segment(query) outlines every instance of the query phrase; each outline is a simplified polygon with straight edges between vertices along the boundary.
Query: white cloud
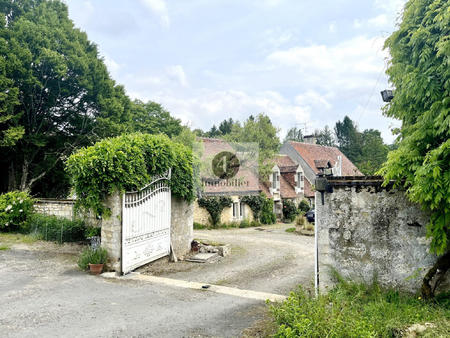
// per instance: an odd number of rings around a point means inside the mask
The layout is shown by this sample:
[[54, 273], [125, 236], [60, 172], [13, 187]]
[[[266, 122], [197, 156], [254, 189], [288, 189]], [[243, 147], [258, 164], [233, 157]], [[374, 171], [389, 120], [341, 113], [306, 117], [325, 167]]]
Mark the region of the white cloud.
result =
[[388, 26], [391, 24], [386, 14], [382, 14], [368, 20], [368, 24], [371, 26], [374, 26], [379, 28]]
[[337, 31], [337, 27], [336, 22], [331, 22], [329, 25], [329, 32], [332, 33], [336, 33]]
[[181, 86], [186, 87], [188, 86], [188, 83], [187, 78], [182, 66], [180, 65], [174, 65], [176, 66], [171, 66], [167, 68], [167, 73], [169, 76], [169, 78], [174, 80], [178, 82]]
[[163, 0], [140, 0], [142, 4], [150, 10], [150, 11], [159, 16], [160, 19], [163, 26], [168, 27], [170, 24], [170, 20], [169, 18], [167, 6], [165, 1]]
[[120, 65], [110, 57], [108, 55], [104, 55], [104, 62], [107, 67], [108, 71], [109, 71], [113, 78], [116, 78], [118, 74], [119, 68], [120, 70]]
[[327, 97], [328, 96], [332, 96], [332, 94], [324, 95], [319, 94], [317, 91], [311, 90], [307, 90], [307, 91], [303, 93], [296, 96], [295, 98], [295, 102], [299, 105], [305, 107], [307, 107], [312, 110], [312, 107], [315, 107], [320, 106], [325, 109], [327, 110], [332, 108], [332, 105], [328, 102]]
[[364, 36], [359, 36], [352, 39], [344, 41], [334, 46], [320, 45], [315, 44], [308, 46], [299, 46], [283, 50], [276, 51], [268, 55], [267, 60], [272, 63], [276, 63], [280, 67], [285, 67], [295, 72], [304, 82], [313, 83], [317, 86], [331, 91], [337, 88], [350, 89], [367, 86], [367, 81], [378, 74], [384, 65], [383, 58], [386, 54], [382, 49], [384, 42], [382, 38], [368, 38]]

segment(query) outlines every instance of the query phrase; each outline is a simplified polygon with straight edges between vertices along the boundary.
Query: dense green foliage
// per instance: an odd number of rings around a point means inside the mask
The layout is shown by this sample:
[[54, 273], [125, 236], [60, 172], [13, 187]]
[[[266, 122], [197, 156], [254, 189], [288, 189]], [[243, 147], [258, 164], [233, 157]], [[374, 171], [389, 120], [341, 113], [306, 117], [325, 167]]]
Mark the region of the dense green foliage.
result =
[[444, 254], [449, 249], [450, 221], [450, 52], [450, 2], [443, 0], [426, 1], [422, 0], [411, 0], [406, 4], [400, 27], [385, 41], [391, 55], [387, 74], [395, 87], [394, 98], [385, 108], [385, 115], [402, 120], [398, 141], [398, 149], [389, 153], [388, 160], [381, 171], [386, 183], [392, 180], [406, 188], [409, 199], [420, 204], [423, 208], [431, 212], [431, 218], [427, 228], [432, 251], [438, 254]]
[[254, 195], [242, 196], [241, 201], [249, 206], [253, 213], [253, 216], [255, 220], [259, 220], [260, 219], [260, 215], [264, 202], [267, 198], [263, 193], [258, 194], [260, 195]]
[[301, 200], [298, 206], [299, 211], [305, 213], [311, 209], [310, 205], [306, 199]]
[[197, 200], [199, 206], [206, 209], [210, 215], [211, 226], [217, 227], [220, 222], [222, 210], [227, 207], [231, 207], [232, 203], [232, 199], [227, 196], [208, 196], [206, 197], [202, 197]]
[[259, 175], [263, 181], [267, 181], [273, 165], [273, 160], [279, 149], [280, 145], [280, 141], [278, 135], [277, 136], [279, 130], [273, 125], [269, 117], [264, 114], [260, 114], [255, 117], [251, 116], [245, 121], [242, 127], [237, 123], [234, 124], [231, 132], [224, 137], [227, 141], [243, 143], [257, 143], [259, 151], [258, 155]]
[[89, 264], [105, 264], [107, 263], [108, 255], [106, 249], [100, 247], [94, 249], [90, 247], [84, 250], [80, 255], [80, 256], [78, 260], [78, 265], [81, 270], [88, 270], [89, 268]]
[[284, 199], [283, 201], [283, 205], [282, 210], [283, 218], [285, 221], [292, 222], [298, 214], [299, 212], [294, 202], [288, 199]]
[[276, 216], [274, 212], [273, 213], [274, 208], [274, 204], [273, 199], [269, 198], [265, 198], [262, 207], [259, 221], [263, 224], [274, 224], [276, 221]]
[[284, 142], [290, 141], [303, 142], [303, 134], [302, 129], [297, 127], [294, 127], [289, 129], [284, 140]]
[[150, 182], [151, 176], [163, 174], [171, 167], [172, 173], [170, 184], [171, 190], [174, 195], [187, 200], [192, 200], [194, 196], [193, 186], [192, 151], [183, 145], [174, 142], [164, 135], [152, 135], [136, 133], [112, 138], [107, 138], [97, 143], [93, 146], [81, 149], [69, 157], [66, 163], [67, 170], [73, 181], [73, 185], [77, 198], [77, 207], [81, 207], [87, 210], [91, 209], [97, 214], [101, 215], [108, 212], [104, 207], [103, 202], [106, 196], [115, 192], [135, 190]]
[[153, 134], [163, 133], [170, 137], [176, 136], [181, 133], [183, 128], [179, 119], [172, 117], [168, 111], [163, 108], [160, 104], [150, 101], [146, 103], [139, 100], [135, 100], [132, 105], [131, 124], [130, 129], [136, 132], [140, 132], [144, 133]]
[[28, 193], [19, 191], [14, 191], [0, 195], [0, 231], [15, 231], [20, 230], [20, 228], [24, 226], [32, 214], [33, 212], [33, 208], [34, 200], [30, 197]]
[[[106, 66], [100, 57], [96, 46], [88, 40], [86, 34], [75, 28], [68, 16], [67, 6], [60, 1], [26, 0], [22, 1], [0, 0], [0, 49], [2, 53], [0, 64], [0, 87], [7, 88], [7, 94], [0, 96], [0, 121], [2, 156], [0, 160], [1, 190], [29, 189], [45, 176], [50, 177], [62, 171], [61, 159], [78, 146], [89, 144], [94, 140], [106, 136], [119, 134], [126, 130], [129, 121], [130, 101], [126, 96], [122, 87], [116, 85], [109, 75]], [[55, 184], [59, 184], [59, 188], [65, 187], [67, 179], [40, 186], [44, 190], [53, 190]]]
[[389, 147], [383, 143], [380, 131], [372, 129], [367, 129], [360, 133], [355, 123], [346, 115], [341, 123], [341, 121], [336, 122], [335, 130], [338, 146], [341, 151], [366, 175], [372, 175], [381, 168], [382, 164], [386, 161]]
[[61, 243], [66, 242], [74, 242], [86, 240], [86, 227], [84, 221], [80, 220], [72, 220], [62, 217], [52, 215], [34, 214], [29, 219], [26, 226], [26, 232], [36, 236], [38, 239], [57, 242]]
[[278, 326], [275, 337], [388, 337], [401, 336], [404, 329], [413, 324], [417, 323], [432, 322], [437, 326], [426, 331], [429, 337], [447, 336], [450, 314], [450, 308], [448, 303], [438, 304], [428, 303], [414, 296], [401, 294], [397, 291], [385, 290], [376, 285], [369, 286], [352, 283], [341, 282], [325, 295], [321, 295], [317, 298], [309, 295], [300, 287], [296, 292], [292, 292], [288, 299], [280, 305], [271, 306], [271, 311]]
[[329, 146], [334, 147], [336, 146], [335, 137], [335, 136], [330, 128], [326, 125], [322, 130], [316, 130], [314, 134], [315, 135], [317, 144], [325, 146]]

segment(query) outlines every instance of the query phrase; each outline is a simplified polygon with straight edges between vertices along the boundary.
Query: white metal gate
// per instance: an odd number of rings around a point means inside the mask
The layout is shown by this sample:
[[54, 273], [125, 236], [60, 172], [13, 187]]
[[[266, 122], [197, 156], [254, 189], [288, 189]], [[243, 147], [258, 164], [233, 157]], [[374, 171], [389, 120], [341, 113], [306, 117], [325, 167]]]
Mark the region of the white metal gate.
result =
[[162, 176], [157, 176], [153, 177], [152, 182], [141, 190], [133, 192], [126, 192], [123, 197], [122, 232], [122, 273], [128, 273], [138, 267], [162, 257], [170, 254], [170, 235], [171, 213], [171, 194], [169, 183], [171, 173], [170, 170]]

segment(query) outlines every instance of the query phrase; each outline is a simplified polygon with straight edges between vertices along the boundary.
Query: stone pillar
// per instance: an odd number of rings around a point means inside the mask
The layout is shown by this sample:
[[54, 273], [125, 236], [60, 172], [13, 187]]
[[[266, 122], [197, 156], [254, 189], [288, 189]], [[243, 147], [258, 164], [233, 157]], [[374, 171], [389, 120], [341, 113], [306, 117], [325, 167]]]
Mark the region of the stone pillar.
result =
[[171, 199], [171, 242], [173, 251], [178, 259], [183, 259], [186, 254], [190, 252], [191, 248], [191, 243], [193, 239], [193, 221], [194, 207], [193, 203], [188, 202], [182, 199], [172, 196]]
[[105, 204], [111, 211], [111, 216], [102, 220], [101, 235], [101, 246], [108, 251], [109, 258], [108, 267], [120, 274], [121, 272], [121, 257], [122, 235], [122, 195], [117, 192], [107, 197]]

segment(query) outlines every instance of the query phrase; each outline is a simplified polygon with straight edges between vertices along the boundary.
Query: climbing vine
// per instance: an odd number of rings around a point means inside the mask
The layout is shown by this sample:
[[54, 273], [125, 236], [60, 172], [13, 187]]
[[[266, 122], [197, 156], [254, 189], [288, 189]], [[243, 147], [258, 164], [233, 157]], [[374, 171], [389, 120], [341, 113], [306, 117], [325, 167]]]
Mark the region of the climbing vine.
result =
[[253, 195], [243, 196], [240, 201], [248, 205], [252, 211], [255, 220], [259, 220], [261, 211], [264, 204], [265, 199], [267, 199], [264, 194], [261, 194], [257, 195]]
[[193, 200], [194, 196], [192, 164], [193, 158], [191, 150], [181, 144], [173, 142], [166, 135], [153, 135], [136, 133], [102, 140], [94, 145], [86, 148], [82, 148], [70, 156], [66, 162], [66, 169], [71, 177], [74, 191], [77, 197], [77, 207], [93, 211], [98, 215], [108, 216], [109, 212], [103, 203], [107, 195], [117, 192], [136, 190], [144, 186], [151, 180], [151, 176], [161, 174], [171, 168], [173, 173], [169, 184], [174, 195], [189, 201]]
[[227, 196], [211, 196], [209, 197], [203, 197], [198, 199], [198, 205], [203, 208], [207, 210], [211, 217], [211, 222], [213, 226], [217, 226], [219, 223], [221, 214], [224, 208], [231, 207], [232, 203], [232, 199]]

